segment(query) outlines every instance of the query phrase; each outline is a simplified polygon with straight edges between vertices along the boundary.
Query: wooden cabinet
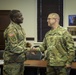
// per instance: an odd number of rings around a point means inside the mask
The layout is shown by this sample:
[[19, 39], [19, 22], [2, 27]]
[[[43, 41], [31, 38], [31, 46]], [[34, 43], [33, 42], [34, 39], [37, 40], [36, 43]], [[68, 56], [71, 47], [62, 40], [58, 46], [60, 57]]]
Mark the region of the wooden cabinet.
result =
[[3, 33], [5, 29], [8, 25], [10, 23], [10, 19], [9, 16], [10, 10], [0, 10], [0, 50], [4, 50], [5, 46], [4, 38]]

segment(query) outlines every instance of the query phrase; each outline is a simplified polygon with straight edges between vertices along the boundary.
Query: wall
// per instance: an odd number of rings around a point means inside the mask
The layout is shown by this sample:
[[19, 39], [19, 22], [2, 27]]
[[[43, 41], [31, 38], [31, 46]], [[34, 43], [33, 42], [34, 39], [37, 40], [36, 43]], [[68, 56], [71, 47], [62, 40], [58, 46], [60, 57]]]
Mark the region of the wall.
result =
[[[24, 17], [24, 23], [22, 25], [26, 32], [26, 36], [29, 37], [35, 37], [35, 40], [32, 42], [37, 42], [37, 0], [1, 0], [0, 3], [0, 10], [6, 10], [19, 9], [22, 13]], [[63, 9], [64, 7], [63, 11], [64, 15], [63, 24], [64, 22], [64, 27], [67, 28], [68, 24], [68, 15], [76, 14], [76, 9], [75, 11], [76, 4], [76, 0], [64, 0], [64, 4]]]
[[63, 11], [64, 15], [64, 27], [67, 27], [68, 25], [68, 15], [76, 15], [76, 8], [75, 10], [76, 4], [76, 0], [64, 0], [64, 4], [63, 9], [64, 7]]
[[[66, 29], [69, 25], [68, 20], [68, 15], [76, 15], [76, 8], [75, 10], [76, 4], [76, 0], [64, 0], [63, 12], [64, 14], [63, 13], [64, 17], [64, 21], [63, 19], [64, 26]], [[73, 37], [76, 38], [76, 36]], [[76, 46], [76, 41], [75, 44]]]
[[37, 1], [35, 0], [1, 0], [0, 3], [0, 10], [7, 10], [18, 9], [22, 12], [24, 19], [24, 24], [23, 22], [22, 26], [24, 29], [26, 33], [26, 36], [29, 37], [35, 37], [35, 40], [33, 41], [37, 41], [36, 37], [37, 39]]

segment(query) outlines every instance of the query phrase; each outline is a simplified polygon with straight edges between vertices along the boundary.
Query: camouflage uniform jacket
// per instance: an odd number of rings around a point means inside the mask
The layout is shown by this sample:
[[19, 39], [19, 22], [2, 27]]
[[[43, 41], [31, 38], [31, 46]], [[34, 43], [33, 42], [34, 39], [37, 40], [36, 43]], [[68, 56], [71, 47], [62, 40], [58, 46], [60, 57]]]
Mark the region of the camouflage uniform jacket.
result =
[[39, 46], [38, 50], [44, 51], [47, 50], [47, 52], [46, 56], [47, 54], [46, 58], [48, 62], [48, 65], [53, 66], [64, 66], [66, 64], [71, 64], [72, 61], [75, 55], [74, 42], [72, 38], [72, 37], [67, 30], [63, 28], [59, 25], [57, 29], [55, 30], [51, 30], [47, 32], [44, 39], [42, 44]]
[[5, 44], [5, 50], [3, 55], [4, 61], [8, 63], [11, 62], [23, 62], [25, 59], [25, 54], [24, 53], [26, 49], [25, 46], [26, 42], [25, 38], [25, 34], [21, 26], [22, 25], [18, 25], [13, 22], [11, 22], [4, 32]]

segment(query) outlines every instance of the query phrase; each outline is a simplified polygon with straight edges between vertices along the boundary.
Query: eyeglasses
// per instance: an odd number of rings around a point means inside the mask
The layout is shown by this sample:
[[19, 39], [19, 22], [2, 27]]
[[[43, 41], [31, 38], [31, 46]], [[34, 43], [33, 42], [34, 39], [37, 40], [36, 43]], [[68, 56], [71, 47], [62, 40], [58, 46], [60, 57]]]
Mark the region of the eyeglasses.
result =
[[47, 20], [56, 19], [58, 18], [47, 18]]

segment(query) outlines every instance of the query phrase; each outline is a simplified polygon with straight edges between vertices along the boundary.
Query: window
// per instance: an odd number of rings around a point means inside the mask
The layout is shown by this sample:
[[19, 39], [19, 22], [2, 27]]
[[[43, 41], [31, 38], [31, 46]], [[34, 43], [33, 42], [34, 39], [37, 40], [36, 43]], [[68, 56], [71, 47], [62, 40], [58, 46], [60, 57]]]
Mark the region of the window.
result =
[[63, 0], [38, 0], [37, 5], [38, 5], [37, 8], [38, 13], [37, 14], [37, 37], [38, 35], [37, 40], [38, 42], [42, 42], [43, 38], [44, 38], [45, 34], [49, 29], [50, 31], [50, 27], [48, 27], [47, 22], [47, 18], [48, 14], [53, 13], [51, 12], [55, 12], [59, 14], [60, 16], [60, 25], [63, 26]]

